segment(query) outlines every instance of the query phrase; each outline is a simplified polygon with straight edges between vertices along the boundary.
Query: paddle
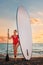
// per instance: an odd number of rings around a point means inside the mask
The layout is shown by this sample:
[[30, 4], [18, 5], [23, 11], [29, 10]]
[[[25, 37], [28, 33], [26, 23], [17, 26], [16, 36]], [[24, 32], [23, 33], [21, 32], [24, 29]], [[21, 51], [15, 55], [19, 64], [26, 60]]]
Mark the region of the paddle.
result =
[[8, 49], [8, 44], [9, 40], [8, 36], [9, 38], [9, 28], [8, 30], [7, 37], [8, 35], [7, 40], [7, 52], [6, 56], [5, 61], [9, 61]]

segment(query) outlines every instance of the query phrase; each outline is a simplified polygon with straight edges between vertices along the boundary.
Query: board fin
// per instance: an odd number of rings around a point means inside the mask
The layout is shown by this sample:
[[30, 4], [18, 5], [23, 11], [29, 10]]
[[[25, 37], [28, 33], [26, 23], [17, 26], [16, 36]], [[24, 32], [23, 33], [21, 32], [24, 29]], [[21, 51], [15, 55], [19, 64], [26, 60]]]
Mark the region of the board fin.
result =
[[27, 52], [27, 56], [29, 56], [28, 49], [26, 50]]

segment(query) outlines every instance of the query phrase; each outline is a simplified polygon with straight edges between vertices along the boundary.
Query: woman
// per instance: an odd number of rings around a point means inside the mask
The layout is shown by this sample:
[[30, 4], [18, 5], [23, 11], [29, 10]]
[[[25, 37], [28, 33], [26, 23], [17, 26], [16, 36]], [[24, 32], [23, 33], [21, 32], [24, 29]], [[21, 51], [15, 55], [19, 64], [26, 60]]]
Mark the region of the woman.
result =
[[13, 40], [13, 44], [14, 52], [14, 57], [16, 58], [17, 53], [17, 49], [19, 45], [19, 37], [16, 33], [18, 32], [15, 30], [14, 29], [14, 34], [10, 37], [8, 38]]

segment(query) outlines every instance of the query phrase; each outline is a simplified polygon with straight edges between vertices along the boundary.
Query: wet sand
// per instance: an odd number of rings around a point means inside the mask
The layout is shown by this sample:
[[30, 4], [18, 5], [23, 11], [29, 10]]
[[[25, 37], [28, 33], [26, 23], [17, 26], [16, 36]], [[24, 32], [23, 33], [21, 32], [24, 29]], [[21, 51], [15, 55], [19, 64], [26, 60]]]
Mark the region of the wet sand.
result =
[[43, 57], [33, 57], [29, 60], [25, 60], [24, 58], [16, 58], [16, 61], [14, 58], [10, 58], [9, 61], [5, 61], [5, 59], [0, 59], [0, 65], [43, 65]]

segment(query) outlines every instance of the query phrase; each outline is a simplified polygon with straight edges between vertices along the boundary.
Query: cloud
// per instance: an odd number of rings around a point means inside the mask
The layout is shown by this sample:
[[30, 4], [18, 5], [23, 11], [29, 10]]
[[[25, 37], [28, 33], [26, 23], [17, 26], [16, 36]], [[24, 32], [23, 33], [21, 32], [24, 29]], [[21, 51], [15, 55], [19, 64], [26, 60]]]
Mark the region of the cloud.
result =
[[3, 43], [7, 41], [7, 37], [4, 37], [0, 36], [0, 43]]
[[39, 31], [37, 32], [32, 34], [32, 37], [33, 43], [43, 43], [43, 31]]
[[36, 11], [32, 11], [31, 13], [30, 11], [30, 16], [35, 16], [33, 17], [38, 16], [43, 16], [43, 12], [39, 11], [34, 12]]
[[3, 35], [6, 36], [7, 34], [8, 27], [12, 32], [15, 28], [16, 30], [16, 20], [12, 20], [1, 18], [0, 21], [0, 35], [3, 36]]
[[37, 12], [38, 15], [43, 16], [43, 12]]
[[12, 39], [8, 40], [7, 35], [6, 37], [2, 36], [0, 36], [0, 43], [7, 43], [7, 39], [8, 41], [8, 43], [12, 43], [13, 42]]
[[40, 19], [36, 18], [30, 18], [31, 24], [33, 24], [40, 23]]

